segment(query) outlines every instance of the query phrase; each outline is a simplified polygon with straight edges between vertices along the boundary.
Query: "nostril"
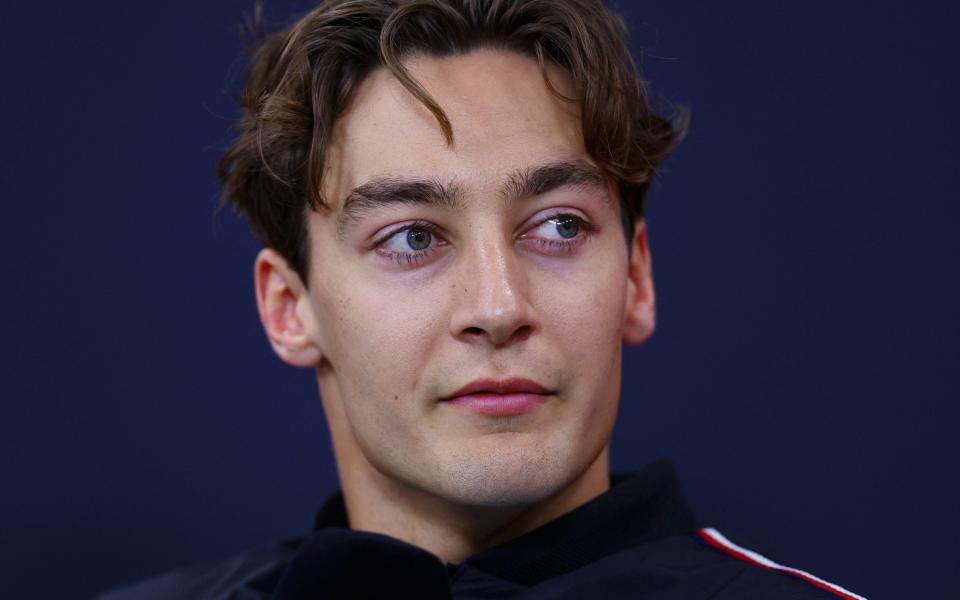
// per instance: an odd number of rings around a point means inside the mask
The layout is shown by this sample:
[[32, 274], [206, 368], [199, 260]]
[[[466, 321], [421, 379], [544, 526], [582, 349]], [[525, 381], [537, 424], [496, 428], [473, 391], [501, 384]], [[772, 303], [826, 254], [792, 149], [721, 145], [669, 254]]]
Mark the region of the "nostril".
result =
[[464, 330], [465, 333], [473, 335], [481, 335], [484, 333], [483, 329], [482, 329], [478, 327], [469, 327]]
[[524, 325], [515, 332], [512, 337], [515, 341], [521, 341], [525, 340], [530, 337], [533, 331], [533, 327], [528, 325]]

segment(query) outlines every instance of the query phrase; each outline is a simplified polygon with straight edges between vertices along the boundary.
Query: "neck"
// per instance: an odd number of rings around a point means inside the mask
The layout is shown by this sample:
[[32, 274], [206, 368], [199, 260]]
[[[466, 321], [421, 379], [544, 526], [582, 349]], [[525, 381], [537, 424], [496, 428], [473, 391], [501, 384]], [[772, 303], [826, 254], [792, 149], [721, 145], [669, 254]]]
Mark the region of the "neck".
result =
[[470, 506], [453, 503], [429, 492], [386, 477], [364, 461], [351, 461], [349, 468], [343, 468], [338, 457], [338, 466], [349, 522], [352, 529], [384, 534], [428, 550], [446, 563], [459, 563], [479, 551], [498, 545], [541, 526], [578, 507], [607, 490], [609, 486], [608, 452], [606, 447], [589, 468], [565, 487], [539, 502], [530, 505], [502, 507]]
[[384, 534], [427, 550], [444, 562], [458, 564], [479, 551], [498, 545], [539, 527], [580, 506], [609, 489], [608, 446], [604, 448], [587, 469], [562, 488], [540, 501], [531, 504], [492, 507], [460, 504], [385, 475], [368, 462], [347, 427], [337, 426], [344, 423], [339, 406], [325, 397], [324, 402], [330, 428], [344, 500], [351, 529]]

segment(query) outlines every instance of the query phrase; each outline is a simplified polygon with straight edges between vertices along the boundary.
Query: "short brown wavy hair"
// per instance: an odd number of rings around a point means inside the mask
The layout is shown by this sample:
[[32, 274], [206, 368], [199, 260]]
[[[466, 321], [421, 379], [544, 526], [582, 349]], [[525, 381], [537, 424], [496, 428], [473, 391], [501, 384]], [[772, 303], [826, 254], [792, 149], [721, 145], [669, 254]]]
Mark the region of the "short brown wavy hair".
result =
[[644, 200], [656, 168], [682, 138], [686, 122], [681, 111], [668, 119], [655, 114], [646, 84], [628, 49], [626, 27], [621, 17], [596, 0], [325, 0], [287, 28], [264, 36], [260, 7], [248, 23], [255, 41], [245, 87], [238, 100], [243, 110], [237, 138], [219, 161], [218, 174], [224, 185], [221, 203], [245, 215], [254, 233], [267, 245], [279, 251], [306, 284], [309, 278], [309, 243], [306, 211], [327, 209], [332, 205], [321, 197], [321, 177], [335, 121], [346, 108], [356, 87], [372, 70], [384, 66], [433, 114], [450, 145], [455, 134], [442, 108], [408, 72], [403, 61], [414, 55], [451, 56], [484, 46], [514, 51], [537, 59], [546, 80], [548, 64], [561, 68], [572, 80], [576, 97], [565, 97], [547, 80], [551, 90], [566, 101], [580, 102], [586, 152], [618, 183], [625, 232], [630, 240], [635, 219], [643, 216]]

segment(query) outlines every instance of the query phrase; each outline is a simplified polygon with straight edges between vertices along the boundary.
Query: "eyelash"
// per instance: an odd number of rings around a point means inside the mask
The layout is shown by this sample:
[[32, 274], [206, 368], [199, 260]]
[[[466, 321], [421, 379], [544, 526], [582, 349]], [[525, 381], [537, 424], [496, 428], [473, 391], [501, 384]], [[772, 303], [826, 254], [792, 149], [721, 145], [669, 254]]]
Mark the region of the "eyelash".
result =
[[[440, 228], [428, 221], [415, 221], [399, 228], [389, 231], [373, 242], [373, 249], [382, 256], [402, 266], [409, 266], [421, 263], [435, 247], [435, 244], [424, 250], [404, 252], [393, 251], [384, 249], [384, 245], [387, 241], [401, 233], [411, 230], [423, 230], [428, 231], [436, 242], [441, 244]], [[594, 225], [579, 215], [563, 212], [557, 212], [538, 221], [528, 231], [534, 230], [551, 221], [563, 219], [572, 219], [578, 222], [581, 229], [579, 235], [572, 239], [557, 240], [553, 239], [548, 240], [536, 238], [527, 238], [525, 233], [521, 238], [532, 241], [546, 251], [569, 253], [573, 251], [583, 243], [596, 229]]]

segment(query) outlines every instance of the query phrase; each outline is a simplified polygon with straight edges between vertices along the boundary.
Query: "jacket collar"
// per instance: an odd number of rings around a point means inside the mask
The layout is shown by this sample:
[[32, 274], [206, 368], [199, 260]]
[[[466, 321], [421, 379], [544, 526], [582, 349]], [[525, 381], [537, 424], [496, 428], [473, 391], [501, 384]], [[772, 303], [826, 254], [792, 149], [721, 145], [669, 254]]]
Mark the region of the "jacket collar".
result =
[[[667, 537], [687, 534], [699, 528], [698, 522], [683, 497], [672, 464], [666, 460], [658, 460], [633, 475], [616, 474], [611, 479], [611, 488], [585, 504], [536, 529], [498, 546], [480, 552], [467, 559], [463, 564], [512, 581], [531, 584], [574, 570], [606, 556], [628, 548]], [[342, 494], [339, 490], [331, 496], [318, 511], [314, 524], [316, 529], [331, 527], [349, 527]]]

